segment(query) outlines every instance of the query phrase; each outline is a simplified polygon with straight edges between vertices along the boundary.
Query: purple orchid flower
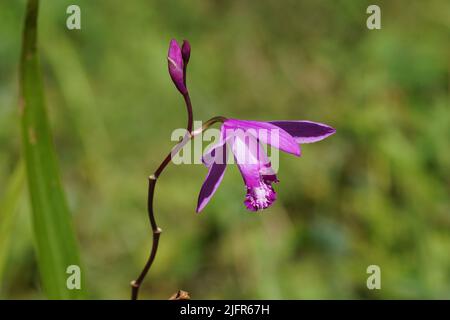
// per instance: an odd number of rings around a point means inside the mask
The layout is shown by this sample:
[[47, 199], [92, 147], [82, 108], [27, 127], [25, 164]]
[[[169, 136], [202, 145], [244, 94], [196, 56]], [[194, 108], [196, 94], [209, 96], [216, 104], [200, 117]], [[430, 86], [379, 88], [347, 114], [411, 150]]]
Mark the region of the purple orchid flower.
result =
[[186, 79], [186, 68], [189, 61], [191, 48], [188, 41], [184, 40], [181, 48], [175, 39], [172, 39], [170, 43], [168, 54], [168, 65], [169, 73], [175, 85], [182, 95], [187, 94]]
[[221, 129], [220, 141], [204, 154], [203, 161], [208, 168], [208, 173], [200, 191], [196, 212], [203, 210], [219, 186], [223, 178], [227, 164], [227, 144], [229, 146], [243, 178], [246, 189], [246, 195], [244, 203], [248, 210], [256, 211], [268, 208], [276, 199], [276, 193], [271, 183], [277, 183], [278, 179], [264, 150], [261, 143], [268, 144], [280, 150], [297, 156], [301, 154], [299, 143], [311, 143], [322, 140], [335, 133], [335, 129], [327, 125], [309, 121], [275, 121], [265, 122], [229, 119], [223, 122]]

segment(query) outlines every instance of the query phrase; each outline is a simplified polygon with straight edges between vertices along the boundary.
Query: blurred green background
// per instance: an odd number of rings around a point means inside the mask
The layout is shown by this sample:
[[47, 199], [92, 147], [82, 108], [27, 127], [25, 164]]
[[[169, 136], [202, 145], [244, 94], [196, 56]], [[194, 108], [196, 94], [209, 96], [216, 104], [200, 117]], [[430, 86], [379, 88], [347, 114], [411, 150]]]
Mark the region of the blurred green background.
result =
[[[129, 282], [139, 274], [150, 248], [151, 236], [146, 212], [147, 178], [173, 145], [169, 137], [173, 129], [186, 125], [185, 105], [168, 76], [166, 56], [170, 38], [190, 39], [192, 50], [187, 79], [197, 121], [217, 115], [254, 120], [307, 119], [326, 123], [338, 129], [336, 134], [323, 142], [304, 146], [301, 159], [281, 154], [277, 203], [263, 213], [250, 213], [243, 207], [244, 189], [237, 168], [231, 167], [214, 198], [200, 215], [195, 214], [197, 196], [207, 171], [202, 165], [170, 166], [159, 179], [155, 199], [156, 216], [163, 231], [158, 255], [141, 292], [143, 298], [167, 298], [181, 288], [197, 299], [234, 298], [278, 299], [333, 298], [450, 298], [450, 166], [449, 64], [449, 1], [273, 1], [193, 1], [45, 0], [41, 2], [39, 41], [47, 104], [64, 185], [78, 236], [88, 297], [96, 299], [129, 299]], [[18, 71], [25, 0], [0, 1], [0, 198], [6, 193], [5, 186], [22, 154], [18, 112]], [[43, 298], [33, 240], [27, 190], [22, 188], [9, 242], [0, 248], [0, 298]], [[81, 6], [82, 30], [66, 30], [66, 7], [72, 3]], [[366, 29], [367, 5], [379, 4], [382, 12], [382, 30]], [[381, 266], [381, 290], [366, 289], [366, 267], [372, 264]]]

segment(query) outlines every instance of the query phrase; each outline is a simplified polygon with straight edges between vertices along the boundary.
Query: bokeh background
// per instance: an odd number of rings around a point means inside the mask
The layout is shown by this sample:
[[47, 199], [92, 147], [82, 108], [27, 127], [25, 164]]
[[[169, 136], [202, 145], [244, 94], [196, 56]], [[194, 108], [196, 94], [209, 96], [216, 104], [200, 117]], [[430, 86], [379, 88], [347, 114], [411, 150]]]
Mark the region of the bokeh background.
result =
[[[172, 146], [171, 131], [186, 124], [185, 105], [168, 76], [166, 56], [170, 38], [189, 39], [193, 48], [187, 76], [196, 120], [205, 120], [215, 115], [258, 120], [285, 119], [307, 119], [331, 124], [338, 132], [323, 142], [304, 146], [301, 159], [281, 154], [277, 204], [262, 213], [250, 213], [243, 207], [244, 189], [237, 167], [229, 168], [218, 191], [202, 214], [195, 214], [197, 196], [207, 170], [200, 165], [170, 166], [162, 175], [156, 190], [155, 205], [158, 222], [164, 231], [156, 261], [144, 285], [141, 297], [166, 299], [179, 289], [188, 290], [193, 298], [319, 299], [450, 298], [450, 166], [449, 59], [449, 1], [275, 1], [237, 1], [60, 0], [41, 2], [39, 43], [48, 109], [64, 186], [76, 229], [89, 299], [129, 299], [129, 282], [137, 276], [146, 260], [152, 238], [146, 212], [147, 178]], [[25, 0], [0, 1], [0, 181], [0, 198], [5, 192], [6, 182], [22, 156], [18, 112], [18, 69]], [[45, 299], [40, 283], [27, 189], [23, 189], [14, 219], [12, 237], [0, 250], [0, 298]], [[66, 9], [71, 4], [81, 5], [82, 31], [70, 31], [65, 28]], [[367, 5], [379, 4], [382, 11], [382, 30], [366, 29]], [[372, 264], [381, 266], [382, 290], [367, 290], [367, 267]]]

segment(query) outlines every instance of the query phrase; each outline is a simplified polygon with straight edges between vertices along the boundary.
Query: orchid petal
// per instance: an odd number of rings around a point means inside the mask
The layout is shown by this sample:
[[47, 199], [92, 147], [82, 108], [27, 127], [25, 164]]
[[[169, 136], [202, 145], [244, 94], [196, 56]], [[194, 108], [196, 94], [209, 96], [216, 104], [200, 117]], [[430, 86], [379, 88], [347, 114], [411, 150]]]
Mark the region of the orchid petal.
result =
[[335, 129], [327, 125], [320, 123], [309, 121], [271, 121], [270, 123], [284, 130], [289, 134], [295, 139], [297, 143], [311, 143], [316, 142], [322, 140], [335, 133], [336, 131]]
[[252, 137], [252, 142], [247, 140], [245, 141], [239, 136], [235, 136], [234, 139], [228, 139], [230, 145], [237, 164], [245, 183], [249, 187], [259, 185], [261, 178], [274, 182], [277, 182], [276, 174], [272, 168], [270, 161], [262, 145], [258, 142], [256, 138]]
[[227, 160], [224, 154], [222, 153], [225, 151], [226, 147], [225, 141], [220, 141], [220, 142], [214, 145], [209, 149], [205, 152], [201, 159], [203, 164], [204, 165], [209, 168], [213, 163], [222, 164], [226, 164], [226, 160]]
[[244, 203], [247, 209], [251, 211], [256, 211], [268, 208], [276, 199], [276, 193], [270, 184], [278, 181], [276, 175], [271, 166], [265, 151], [262, 146], [255, 137], [251, 136], [244, 139], [241, 136], [237, 135], [228, 140], [245, 184], [247, 192]]
[[220, 164], [226, 163], [227, 157], [224, 153], [226, 150], [226, 139], [224, 127], [222, 126], [220, 134], [220, 138], [218, 142], [207, 148], [202, 157], [202, 162], [206, 167], [210, 167], [212, 163], [216, 162]]
[[300, 156], [300, 148], [298, 144], [290, 134], [283, 129], [272, 124], [268, 122], [253, 121], [245, 120], [228, 119], [224, 124], [230, 129], [238, 128], [252, 133], [256, 132], [256, 138], [263, 143], [268, 144], [285, 152], [296, 155], [296, 156]]
[[[208, 203], [216, 191], [222, 180], [225, 172], [226, 166], [225, 162], [222, 163], [212, 162], [209, 167], [208, 174], [203, 184], [199, 194], [197, 207], [196, 211], [197, 213], [203, 210], [203, 209]], [[222, 145], [222, 146], [217, 147], [222, 149], [224, 156], [226, 155], [226, 145]]]

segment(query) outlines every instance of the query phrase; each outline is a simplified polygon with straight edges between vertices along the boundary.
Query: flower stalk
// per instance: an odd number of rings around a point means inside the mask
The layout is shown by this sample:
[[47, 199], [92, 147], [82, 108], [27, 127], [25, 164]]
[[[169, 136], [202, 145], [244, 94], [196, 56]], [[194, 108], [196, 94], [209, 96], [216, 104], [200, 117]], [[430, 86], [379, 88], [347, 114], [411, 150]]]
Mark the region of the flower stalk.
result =
[[159, 245], [159, 241], [162, 230], [157, 224], [153, 207], [154, 195], [156, 183], [158, 178], [170, 162], [174, 154], [174, 150], [176, 150], [175, 154], [180, 150], [192, 139], [203, 132], [216, 123], [226, 121], [226, 117], [218, 116], [214, 117], [205, 122], [202, 127], [197, 129], [193, 132], [192, 128], [193, 122], [192, 107], [188, 93], [185, 98], [188, 114], [187, 134], [186, 135], [163, 160], [157, 169], [148, 179], [148, 194], [147, 205], [148, 215], [153, 235], [152, 246], [149, 257], [143, 269], [137, 279], [131, 282], [131, 300], [137, 300], [138, 298], [140, 287], [152, 265], [156, 256]]

